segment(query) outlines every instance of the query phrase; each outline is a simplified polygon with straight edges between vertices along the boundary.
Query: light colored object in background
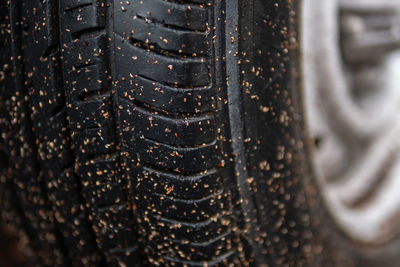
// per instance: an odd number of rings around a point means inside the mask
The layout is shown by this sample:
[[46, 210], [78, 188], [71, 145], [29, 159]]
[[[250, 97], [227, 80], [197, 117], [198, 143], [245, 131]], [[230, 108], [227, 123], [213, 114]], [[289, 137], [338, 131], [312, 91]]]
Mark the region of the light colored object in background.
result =
[[400, 223], [395, 219], [400, 217], [400, 2], [396, 0], [325, 0], [303, 0], [301, 34], [304, 100], [306, 117], [309, 133], [316, 143], [313, 153], [313, 165], [325, 201], [329, 211], [342, 230], [353, 239], [365, 243], [379, 244], [387, 241], [400, 233]]

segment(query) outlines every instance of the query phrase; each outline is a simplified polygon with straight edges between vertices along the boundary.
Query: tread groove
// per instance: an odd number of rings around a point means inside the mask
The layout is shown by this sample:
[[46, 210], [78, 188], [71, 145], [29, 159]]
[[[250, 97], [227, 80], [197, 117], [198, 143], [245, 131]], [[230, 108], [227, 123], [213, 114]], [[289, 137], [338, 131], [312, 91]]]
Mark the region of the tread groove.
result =
[[84, 3], [73, 6], [67, 7], [64, 9], [64, 11], [69, 12], [74, 10], [81, 9], [88, 6], [92, 6], [94, 4], [90, 2], [86, 3]]
[[[161, 47], [155, 42], [147, 41], [143, 41], [134, 37], [127, 37], [129, 38], [125, 38], [134, 46], [140, 48], [148, 52], [152, 52], [159, 55], [173, 58], [178, 59], [196, 59], [196, 61], [199, 57], [194, 53], [195, 55], [192, 53], [179, 52], [175, 52], [175, 50], [171, 49], [166, 49]], [[207, 60], [207, 55], [201, 55], [201, 58], [205, 58], [199, 60]]]
[[142, 74], [139, 74], [138, 77], [140, 77], [151, 82], [153, 82], [157, 84], [169, 86], [171, 89], [180, 90], [192, 90], [196, 89], [201, 90], [211, 89], [209, 85], [206, 85], [194, 87], [190, 85], [186, 85], [186, 87], [179, 87], [180, 84], [174, 83], [161, 82], [153, 79]]
[[215, 167], [211, 169], [202, 170], [201, 172], [196, 172], [189, 174], [183, 174], [180, 172], [175, 172], [167, 170], [146, 164], [143, 164], [143, 169], [149, 172], [152, 172], [164, 174], [176, 177], [181, 177], [175, 179], [191, 180], [195, 180], [199, 178], [197, 177], [203, 177], [204, 174], [214, 174], [218, 172], [216, 167], [215, 169]]
[[173, 59], [179, 62], [185, 62], [202, 63], [206, 62], [207, 59], [202, 57], [192, 56], [188, 56], [182, 55], [178, 53], [173, 53], [172, 50], [170, 51], [166, 49], [158, 49], [154, 44], [155, 47], [151, 49], [146, 48], [147, 45], [154, 45], [152, 43], [147, 44], [144, 42], [131, 37], [128, 39], [124, 39], [123, 35], [116, 34], [124, 41], [128, 43], [131, 47], [132, 48], [138, 51], [141, 51], [148, 54], [152, 57], [156, 56], [156, 55], [162, 58], [164, 58], [168, 60], [168, 58]]
[[79, 31], [75, 32], [72, 34], [74, 39], [82, 39], [93, 38], [105, 35], [106, 33], [106, 29], [103, 27], [94, 27], [90, 28], [86, 28]]
[[189, 32], [194, 33], [192, 32], [199, 33], [206, 33], [206, 31], [200, 31], [195, 29], [191, 29], [170, 24], [163, 23], [159, 21], [156, 19], [151, 19], [138, 15], [136, 15], [136, 17], [146, 22], [147, 23], [155, 24], [155, 25], [183, 32]]
[[[171, 119], [182, 120], [189, 122], [191, 120], [202, 120], [211, 119], [214, 117], [214, 113], [210, 111], [195, 113], [170, 112], [153, 106], [135, 99], [131, 99], [133, 100], [130, 100], [138, 110], [140, 110], [145, 113], [150, 114], [154, 116], [158, 116], [167, 118]], [[121, 101], [127, 101], [129, 100], [121, 99]]]

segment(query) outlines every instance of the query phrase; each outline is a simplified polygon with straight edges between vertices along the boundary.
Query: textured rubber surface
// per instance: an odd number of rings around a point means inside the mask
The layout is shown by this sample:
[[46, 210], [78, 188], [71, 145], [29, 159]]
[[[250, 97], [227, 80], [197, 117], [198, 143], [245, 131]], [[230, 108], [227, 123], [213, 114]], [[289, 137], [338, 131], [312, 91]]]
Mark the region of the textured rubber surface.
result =
[[[95, 2], [85, 4], [93, 24], [83, 21], [75, 23], [77, 14], [84, 13], [75, 1], [62, 1], [62, 6], [56, 1], [11, 1], [9, 8], [10, 14], [5, 14], [4, 18], [8, 18], [11, 29], [4, 38], [11, 44], [13, 65], [15, 76], [5, 74], [5, 78], [15, 78], [13, 82], [5, 82], [2, 105], [2, 116], [7, 115], [11, 118], [4, 121], [6, 129], [2, 131], [7, 155], [11, 155], [9, 160], [10, 172], [9, 183], [16, 195], [15, 199], [3, 202], [20, 205], [19, 210], [22, 223], [32, 244], [41, 264], [52, 266], [73, 264], [77, 266], [84, 265], [104, 265], [106, 261], [111, 266], [117, 266], [119, 261], [128, 263], [137, 261], [135, 236], [128, 221], [132, 216], [127, 210], [129, 206], [122, 191], [124, 186], [119, 175], [115, 150], [110, 139], [110, 149], [106, 151], [99, 143], [94, 150], [83, 153], [83, 139], [91, 137], [87, 132], [96, 134], [105, 131], [100, 125], [93, 125], [104, 114], [92, 114], [98, 108], [93, 106], [94, 101], [87, 100], [73, 93], [70, 84], [79, 82], [79, 88], [85, 88], [90, 78], [97, 83], [107, 83], [108, 78], [98, 72], [79, 77], [86, 69], [81, 63], [77, 63], [79, 53], [84, 53], [85, 49], [78, 50], [73, 40], [68, 23], [75, 25], [81, 33], [95, 26], [101, 27], [99, 18], [105, 21], [104, 12], [101, 8], [101, 3]], [[85, 118], [78, 117], [75, 112], [76, 105], [89, 106], [86, 116], [90, 117], [91, 124], [84, 124]], [[106, 129], [115, 137], [114, 122], [111, 118]], [[101, 38], [81, 37], [89, 43]], [[115, 194], [102, 194], [109, 188], [115, 189]], [[105, 44], [95, 43], [97, 49], [106, 49]], [[112, 110], [112, 105], [110, 101], [106, 108]], [[108, 87], [108, 100], [112, 89]], [[11, 53], [1, 53], [8, 58]], [[72, 60], [62, 60], [68, 56]], [[93, 64], [92, 69], [98, 67]]]
[[139, 233], [142, 242], [146, 244], [144, 249], [150, 264], [203, 266], [208, 265], [226, 265], [230, 262], [238, 262], [234, 243], [231, 194], [223, 178], [229, 176], [229, 170], [224, 168], [223, 129], [219, 128], [223, 119], [216, 108], [218, 95], [213, 41], [216, 5], [209, 1], [188, 4], [177, 2], [155, 1], [114, 4], [114, 14], [118, 19], [114, 22], [115, 49], [114, 62], [117, 81], [116, 88], [121, 131], [122, 149], [124, 155], [125, 175], [130, 178], [132, 194], [136, 209]]
[[[198, 266], [246, 265], [263, 261], [268, 253], [261, 229], [254, 194], [257, 190], [251, 182], [247, 169], [246, 145], [252, 138], [245, 138], [241, 87], [248, 93], [249, 83], [241, 83], [243, 50], [239, 45], [240, 10], [252, 10], [251, 6], [240, 6], [238, 1], [187, 1], [141, 0], [123, 1], [94, 0], [32, 1], [12, 0], [2, 7], [2, 67], [2, 152], [9, 157], [2, 181], [4, 205], [9, 212], [2, 215], [8, 223], [24, 230], [33, 252], [41, 265], [131, 266], [145, 264], [155, 265]], [[293, 6], [285, 4], [279, 11], [287, 17]], [[272, 4], [262, 4], [266, 11], [277, 12]], [[267, 73], [271, 83], [277, 77]], [[282, 29], [284, 25], [276, 24], [273, 28]], [[273, 53], [275, 48], [266, 47]]]
[[296, 71], [296, 39], [297, 4], [291, 1], [187, 0], [29, 0], [11, 0], [0, 3], [0, 172], [1, 215], [4, 222], [18, 236], [27, 256], [41, 266], [250, 266], [311, 266], [322, 252], [318, 231], [319, 219], [313, 219], [301, 180], [304, 176], [304, 159], [299, 153], [303, 148], [299, 129], [301, 122]]

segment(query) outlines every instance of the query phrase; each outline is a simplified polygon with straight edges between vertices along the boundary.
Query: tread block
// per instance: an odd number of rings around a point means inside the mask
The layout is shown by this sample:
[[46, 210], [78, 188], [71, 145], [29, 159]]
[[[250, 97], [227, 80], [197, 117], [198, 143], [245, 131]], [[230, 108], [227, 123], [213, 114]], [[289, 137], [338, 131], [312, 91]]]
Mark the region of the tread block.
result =
[[176, 88], [138, 76], [134, 77], [129, 76], [129, 79], [122, 80], [118, 81], [117, 87], [120, 98], [131, 101], [136, 100], [166, 111], [168, 112], [197, 113], [206, 112], [215, 109], [215, 102], [216, 94], [215, 89], [209, 86], [194, 88]]
[[107, 76], [107, 69], [104, 51], [103, 47], [106, 47], [106, 37], [103, 35], [91, 38], [88, 38], [67, 44], [64, 49], [64, 57], [67, 59], [63, 61], [64, 73], [64, 78], [66, 86], [66, 93], [68, 98], [75, 101], [86, 100], [86, 96], [96, 95], [99, 96], [105, 91], [111, 89], [111, 83]]
[[213, 259], [230, 252], [233, 248], [232, 238], [234, 238], [232, 233], [228, 232], [221, 235], [216, 238], [206, 242], [200, 243], [193, 242], [188, 244], [176, 242], [169, 251], [169, 256], [178, 259], [180, 258], [184, 260], [193, 261], [201, 261]]
[[222, 191], [215, 194], [213, 194], [201, 199], [191, 200], [186, 200], [170, 197], [165, 195], [149, 194], [137, 199], [137, 205], [142, 205], [148, 207], [149, 210], [156, 214], [166, 218], [170, 218], [176, 220], [188, 221], [189, 222], [204, 221], [218, 215], [225, 207], [224, 198], [226, 198]]
[[143, 174], [145, 178], [141, 181], [141, 185], [154, 193], [167, 195], [174, 197], [185, 199], [194, 199], [192, 200], [203, 198], [222, 189], [222, 180], [221, 175], [217, 170], [213, 169], [190, 176], [185, 176], [174, 173], [168, 173], [157, 170], [157, 171], [144, 167], [143, 170]]
[[186, 56], [192, 57], [210, 54], [210, 47], [209, 38], [207, 38], [207, 34], [203, 32], [194, 32], [192, 31], [172, 29], [149, 20], [138, 17], [132, 17], [126, 12], [121, 12], [121, 21], [115, 26], [115, 31], [125, 39], [133, 42], [140, 41], [151, 50], [153, 46], [164, 51], [166, 53], [171, 53], [177, 56], [185, 57]]
[[107, 46], [107, 39], [105, 35], [102, 35], [94, 37], [90, 37], [64, 44], [64, 55], [65, 59], [63, 62], [64, 67], [66, 72], [74, 71], [78, 68], [82, 68], [89, 65], [95, 65], [104, 64], [105, 60], [105, 50], [102, 48]]
[[144, 229], [141, 231], [151, 231], [152, 233], [149, 238], [155, 242], [159, 242], [165, 248], [172, 246], [177, 242], [186, 243], [198, 243], [207, 242], [214, 239], [223, 234], [230, 231], [230, 227], [231, 221], [227, 216], [223, 215], [211, 218], [206, 221], [193, 223], [167, 219], [154, 214], [147, 213], [142, 218], [138, 218], [139, 221], [143, 223]]
[[84, 158], [90, 156], [94, 156], [100, 154], [106, 154], [114, 152], [115, 145], [114, 136], [114, 132], [109, 131], [109, 129], [103, 128], [95, 128], [93, 129], [87, 129], [83, 131], [78, 132], [74, 132], [72, 137], [74, 142], [76, 146], [74, 149], [75, 150], [75, 154], [79, 156]]
[[190, 173], [195, 173], [210, 169], [216, 166], [220, 163], [218, 146], [216, 142], [193, 148], [179, 148], [145, 139], [133, 138], [131, 139], [126, 139], [132, 142], [136, 142], [135, 147], [127, 147], [127, 150], [132, 153], [136, 153], [136, 151], [142, 151], [139, 156], [142, 163], [151, 166], [155, 166], [162, 169], [171, 170], [181, 173], [187, 174]]
[[210, 80], [207, 60], [203, 59], [181, 59], [164, 56], [133, 45], [130, 41], [125, 40], [120, 36], [117, 35], [115, 39], [116, 51], [116, 56], [118, 59], [116, 66], [117, 80], [124, 80], [135, 77], [136, 75], [146, 77], [153, 80], [156, 80], [162, 83], [190, 86], [207, 86]]
[[78, 102], [71, 103], [71, 106], [69, 112], [71, 127], [76, 130], [92, 128], [99, 128], [108, 127], [114, 122], [110, 122], [110, 120], [112, 109], [112, 100], [108, 97], [104, 97], [100, 99]]
[[[68, 10], [66, 4], [63, 4], [65, 8], [63, 22], [64, 20], [64, 31], [68, 33], [73, 35], [88, 29], [97, 29], [105, 26], [105, 1], [92, 1], [92, 5], [87, 5], [83, 4], [78, 7], [80, 8], [75, 8]], [[78, 5], [73, 4], [72, 7], [77, 7]], [[71, 8], [71, 5], [67, 6]]]
[[94, 97], [100, 98], [103, 93], [110, 88], [110, 86], [107, 80], [104, 80], [105, 69], [103, 64], [99, 64], [97, 65], [91, 65], [69, 73], [69, 77], [66, 79], [67, 91], [71, 96], [70, 97], [78, 101], [88, 101], [87, 97], [96, 98]]
[[187, 117], [173, 118], [165, 116], [162, 112], [157, 112], [147, 110], [125, 101], [120, 101], [120, 109], [124, 110], [120, 114], [121, 120], [124, 120], [124, 126], [123, 131], [129, 134], [142, 135], [150, 139], [171, 145], [184, 146], [195, 146], [213, 142], [215, 138], [214, 127], [214, 119], [212, 114], [198, 117]]
[[77, 172], [80, 177], [81, 177], [83, 185], [86, 186], [93, 185], [98, 183], [102, 184], [111, 183], [121, 183], [118, 171], [118, 158], [110, 154], [109, 158], [96, 160], [89, 160], [85, 161], [78, 165]]

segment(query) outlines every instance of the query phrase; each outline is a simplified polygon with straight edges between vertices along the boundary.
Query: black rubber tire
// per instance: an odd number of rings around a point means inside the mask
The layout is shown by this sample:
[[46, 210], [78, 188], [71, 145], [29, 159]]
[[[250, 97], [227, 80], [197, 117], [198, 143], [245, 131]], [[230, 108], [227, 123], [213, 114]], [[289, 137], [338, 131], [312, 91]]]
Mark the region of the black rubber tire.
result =
[[335, 266], [356, 265], [364, 258], [356, 253], [326, 220], [307, 163], [298, 73], [297, 1], [233, 0], [134, 0], [123, 1], [102, 0], [7, 0], [0, 3], [0, 152], [0, 189], [2, 220], [17, 237], [30, 260], [42, 266], [133, 266], [151, 265], [172, 266]]

